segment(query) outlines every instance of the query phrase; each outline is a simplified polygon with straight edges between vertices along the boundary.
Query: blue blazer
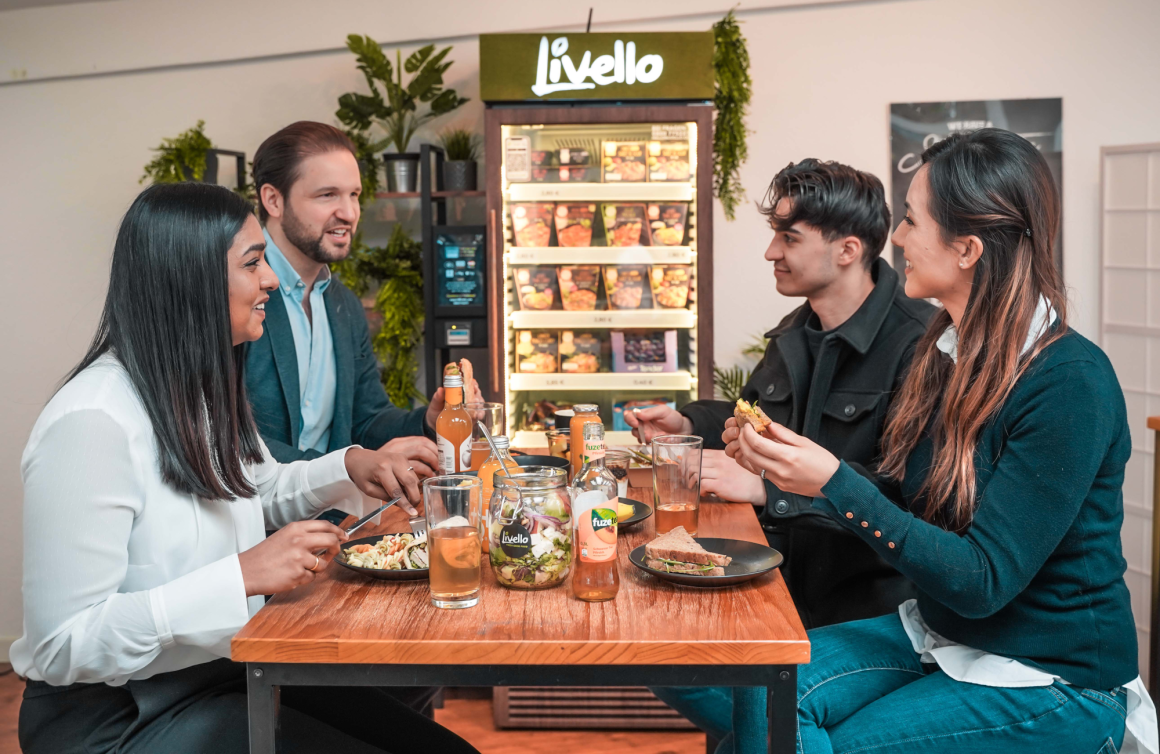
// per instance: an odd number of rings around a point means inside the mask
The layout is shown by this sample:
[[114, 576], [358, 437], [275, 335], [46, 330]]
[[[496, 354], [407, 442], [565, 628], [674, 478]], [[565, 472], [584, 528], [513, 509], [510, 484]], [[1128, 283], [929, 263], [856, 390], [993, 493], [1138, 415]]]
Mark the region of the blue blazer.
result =
[[[428, 434], [425, 419], [426, 408], [404, 410], [391, 404], [383, 388], [362, 305], [358, 298], [337, 279], [333, 278], [323, 295], [332, 332], [336, 363], [337, 380], [334, 415], [330, 434], [328, 452], [355, 444], [374, 449], [396, 437]], [[314, 449], [303, 451], [298, 449], [301, 422], [300, 389], [295, 345], [282, 292], [273, 291], [265, 307], [266, 317], [263, 337], [249, 346], [246, 367], [246, 389], [259, 433], [279, 463], [322, 456]]]

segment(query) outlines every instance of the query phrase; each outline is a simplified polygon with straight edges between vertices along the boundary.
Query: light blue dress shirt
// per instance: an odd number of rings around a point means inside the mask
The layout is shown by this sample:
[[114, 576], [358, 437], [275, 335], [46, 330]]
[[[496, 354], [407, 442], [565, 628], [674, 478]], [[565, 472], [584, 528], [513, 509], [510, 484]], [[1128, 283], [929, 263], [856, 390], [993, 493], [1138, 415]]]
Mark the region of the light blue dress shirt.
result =
[[334, 414], [337, 379], [336, 361], [331, 330], [323, 295], [330, 282], [330, 268], [324, 267], [310, 294], [311, 317], [307, 317], [302, 301], [306, 286], [266, 231], [266, 259], [279, 279], [279, 287], [290, 322], [297, 358], [300, 394], [301, 421], [298, 449], [304, 451], [312, 449], [323, 453], [327, 452]]

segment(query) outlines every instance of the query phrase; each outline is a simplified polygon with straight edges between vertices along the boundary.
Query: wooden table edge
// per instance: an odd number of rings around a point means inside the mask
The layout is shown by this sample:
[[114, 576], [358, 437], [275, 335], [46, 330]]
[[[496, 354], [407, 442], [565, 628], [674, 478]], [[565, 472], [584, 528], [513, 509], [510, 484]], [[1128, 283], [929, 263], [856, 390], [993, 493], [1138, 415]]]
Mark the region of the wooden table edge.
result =
[[401, 640], [387, 644], [381, 641], [241, 638], [231, 642], [231, 659], [236, 662], [256, 662], [334, 664], [352, 663], [446, 665], [566, 665], [589, 666], [674, 665], [762, 665], [805, 664], [810, 661], [810, 641], [804, 638], [791, 640], [674, 642], [668, 641], [594, 641], [527, 642], [518, 640], [481, 642], [464, 641]]

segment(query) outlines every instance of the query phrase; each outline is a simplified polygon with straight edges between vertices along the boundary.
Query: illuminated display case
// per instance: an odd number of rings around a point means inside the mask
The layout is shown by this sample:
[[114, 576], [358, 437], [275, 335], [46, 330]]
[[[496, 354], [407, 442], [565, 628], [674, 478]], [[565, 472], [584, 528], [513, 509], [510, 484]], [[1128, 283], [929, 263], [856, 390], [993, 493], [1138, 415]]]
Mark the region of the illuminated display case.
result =
[[616, 105], [561, 104], [490, 106], [486, 114], [488, 253], [490, 380], [496, 398], [506, 404], [507, 429], [517, 447], [542, 447], [545, 408], [597, 402], [612, 445], [631, 442], [622, 419], [623, 409], [651, 400], [681, 404], [712, 394], [712, 109], [706, 102], [684, 104]]

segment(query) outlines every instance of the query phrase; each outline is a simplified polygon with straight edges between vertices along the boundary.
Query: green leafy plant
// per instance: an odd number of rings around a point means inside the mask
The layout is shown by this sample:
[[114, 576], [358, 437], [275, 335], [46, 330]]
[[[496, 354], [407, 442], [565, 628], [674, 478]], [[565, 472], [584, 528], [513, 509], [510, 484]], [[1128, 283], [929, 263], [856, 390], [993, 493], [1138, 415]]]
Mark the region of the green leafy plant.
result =
[[724, 18], [713, 26], [715, 44], [713, 60], [716, 86], [715, 93], [716, 121], [714, 131], [714, 193], [721, 202], [726, 218], [732, 222], [736, 209], [744, 198], [744, 190], [740, 182], [739, 169], [748, 157], [746, 137], [745, 119], [752, 92], [752, 83], [749, 71], [750, 63], [746, 42], [733, 11], [731, 10]]
[[[393, 144], [397, 152], [404, 153], [415, 133], [426, 122], [455, 110], [468, 101], [453, 90], [443, 88], [443, 76], [453, 62], [444, 60], [453, 47], [436, 52], [435, 45], [428, 45], [412, 53], [404, 62], [398, 50], [394, 66], [378, 43], [368, 36], [350, 35], [347, 39], [347, 47], [357, 58], [359, 69], [363, 74], [371, 94], [352, 92], [339, 97], [338, 119], [349, 128], [361, 132], [367, 132], [373, 124], [379, 125], [387, 135], [381, 140], [373, 143], [375, 153]], [[403, 79], [403, 73], [413, 74], [405, 85]], [[429, 105], [425, 113], [419, 111], [419, 104]]]
[[385, 365], [381, 380], [389, 397], [396, 406], [409, 407], [414, 399], [424, 404], [427, 398], [414, 386], [418, 370], [417, 350], [421, 339], [424, 314], [421, 244], [410, 238], [401, 225], [397, 224], [385, 247], [373, 247], [363, 244], [360, 231], [353, 240], [351, 252], [345, 260], [331, 265], [332, 272], [361, 299], [374, 285], [378, 285], [374, 308], [383, 318], [382, 328], [372, 337], [372, 346], [378, 359]]
[[[753, 370], [736, 365], [723, 370], [715, 364], [713, 366], [714, 386], [717, 397], [723, 400], [734, 402], [741, 398], [742, 390], [752, 376]], [[750, 344], [742, 348], [742, 354], [750, 358], [759, 359], [763, 357], [768, 346], [769, 339], [763, 336], [755, 336]]]
[[479, 140], [477, 135], [468, 130], [460, 128], [452, 128], [442, 132], [440, 136], [440, 144], [444, 150], [446, 159], [452, 161], [476, 161], [478, 157]]
[[153, 183], [174, 183], [192, 180], [201, 181], [205, 176], [208, 152], [215, 147], [204, 131], [204, 120], [199, 120], [195, 126], [173, 138], [163, 138], [160, 146], [152, 149], [158, 155], [145, 166], [139, 184], [149, 180]]

